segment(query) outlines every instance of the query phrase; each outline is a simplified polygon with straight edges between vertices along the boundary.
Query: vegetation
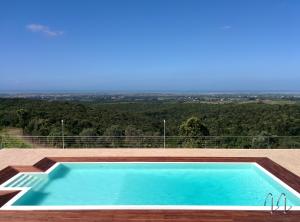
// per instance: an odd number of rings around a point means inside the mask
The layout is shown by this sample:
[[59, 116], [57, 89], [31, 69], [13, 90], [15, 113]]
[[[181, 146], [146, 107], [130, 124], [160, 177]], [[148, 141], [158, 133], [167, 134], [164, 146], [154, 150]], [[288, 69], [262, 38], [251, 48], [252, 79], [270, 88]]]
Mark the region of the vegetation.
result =
[[30, 143], [26, 141], [25, 141], [20, 137], [16, 136], [14, 132], [12, 133], [10, 132], [14, 130], [8, 129], [0, 129], [0, 149], [5, 147], [6, 148], [16, 148], [14, 147], [23, 148], [30, 148], [32, 147]]
[[[199, 146], [204, 136], [256, 136], [255, 141], [243, 141], [238, 139], [227, 141], [223, 140], [224, 146], [230, 146], [238, 144], [242, 147], [247, 147], [254, 143], [258, 143], [262, 146], [270, 146], [265, 144], [270, 144], [275, 147], [283, 143], [274, 136], [300, 136], [300, 107], [299, 103], [293, 104], [238, 103], [215, 104], [174, 102], [126, 102], [122, 103], [84, 102], [74, 102], [37, 100], [25, 99], [0, 99], [0, 128], [11, 127], [18, 127], [23, 129], [24, 134], [36, 136], [61, 136], [61, 120], [64, 119], [64, 132], [65, 136], [107, 136], [122, 137], [145, 136], [159, 136], [163, 135], [163, 119], [166, 119], [166, 136], [185, 136], [184, 140], [179, 140], [173, 143], [181, 143], [181, 146]], [[266, 136], [272, 136], [276, 139], [266, 141]], [[114, 146], [122, 145], [117, 142]], [[298, 141], [293, 141], [293, 143], [298, 143]], [[186, 139], [189, 137], [193, 139]]]

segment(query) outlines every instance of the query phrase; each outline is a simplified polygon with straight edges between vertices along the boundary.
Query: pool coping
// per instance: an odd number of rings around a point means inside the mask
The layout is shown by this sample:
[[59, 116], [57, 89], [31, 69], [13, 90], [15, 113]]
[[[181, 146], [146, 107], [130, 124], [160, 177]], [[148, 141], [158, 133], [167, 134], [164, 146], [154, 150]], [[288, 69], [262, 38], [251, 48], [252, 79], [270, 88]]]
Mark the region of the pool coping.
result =
[[[45, 157], [32, 166], [11, 166], [0, 171], [0, 195], [1, 199], [0, 204], [0, 210], [15, 210], [25, 211], [32, 210], [213, 210], [236, 211], [270, 211], [270, 206], [263, 207], [247, 206], [188, 206], [184, 205], [180, 206], [160, 205], [138, 206], [134, 205], [116, 206], [11, 206], [9, 205], [31, 188], [26, 187], [19, 188], [4, 188], [3, 186], [20, 173], [50, 173], [59, 163], [68, 162], [221, 162], [244, 163], [254, 163], [264, 171], [284, 186], [298, 196], [300, 192], [300, 177], [294, 174], [268, 158], [262, 157]], [[292, 211], [300, 211], [300, 207], [297, 206], [292, 208]], [[2, 196], [1, 192], [6, 192]], [[276, 210], [284, 210], [280, 208]]]

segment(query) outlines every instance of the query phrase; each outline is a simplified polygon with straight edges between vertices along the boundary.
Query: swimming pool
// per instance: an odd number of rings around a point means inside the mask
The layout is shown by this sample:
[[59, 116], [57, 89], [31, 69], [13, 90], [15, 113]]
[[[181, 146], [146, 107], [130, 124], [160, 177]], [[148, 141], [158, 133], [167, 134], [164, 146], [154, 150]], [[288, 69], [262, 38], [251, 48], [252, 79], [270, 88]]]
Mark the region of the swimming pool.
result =
[[[244, 209], [267, 209], [264, 205], [265, 199], [268, 193], [272, 193], [276, 201], [281, 193], [285, 193], [287, 198], [287, 205], [296, 209], [300, 206], [300, 194], [256, 163], [205, 162], [106, 162], [61, 162], [54, 165], [44, 173], [20, 173], [1, 185], [3, 189], [21, 189], [21, 192], [4, 205], [3, 209]], [[283, 206], [283, 200], [278, 205]], [[270, 201], [266, 204], [270, 206]]]

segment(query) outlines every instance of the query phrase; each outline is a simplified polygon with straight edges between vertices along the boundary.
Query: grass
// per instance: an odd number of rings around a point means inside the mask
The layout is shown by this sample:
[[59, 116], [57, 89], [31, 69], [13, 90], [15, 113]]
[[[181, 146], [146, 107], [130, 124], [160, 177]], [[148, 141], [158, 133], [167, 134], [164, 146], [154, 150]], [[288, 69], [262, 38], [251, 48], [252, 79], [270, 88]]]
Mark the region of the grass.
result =
[[18, 137], [18, 133], [16, 133], [20, 130], [13, 128], [5, 128], [1, 130], [0, 131], [0, 148], [32, 148], [32, 145], [21, 138]]

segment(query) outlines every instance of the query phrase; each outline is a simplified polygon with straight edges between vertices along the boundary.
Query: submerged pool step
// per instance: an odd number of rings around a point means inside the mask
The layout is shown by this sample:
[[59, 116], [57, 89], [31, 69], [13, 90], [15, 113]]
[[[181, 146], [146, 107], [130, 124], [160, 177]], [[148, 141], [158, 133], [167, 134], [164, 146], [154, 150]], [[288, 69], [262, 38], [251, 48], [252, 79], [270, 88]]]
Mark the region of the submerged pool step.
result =
[[6, 187], [32, 187], [37, 185], [44, 181], [43, 180], [43, 179], [39, 177], [32, 175], [24, 175], [26, 174], [22, 175], [15, 180], [8, 184]]
[[32, 180], [28, 181], [29, 182], [25, 184], [22, 186], [29, 187], [34, 187], [40, 184], [43, 180], [42, 179], [37, 177], [33, 177]]
[[23, 183], [20, 185], [23, 187], [30, 187], [33, 183], [34, 185], [35, 180], [36, 182], [36, 177], [31, 177]]
[[33, 176], [29, 175], [28, 176], [28, 177], [20, 183], [19, 182], [18, 187], [26, 187], [26, 184], [30, 182], [32, 180]]
[[35, 183], [31, 185], [32, 188], [36, 190], [39, 190], [40, 189], [45, 185], [46, 181], [46, 180], [39, 178], [39, 179], [35, 181]]
[[17, 185], [15, 186], [21, 187], [25, 186], [28, 182], [32, 180], [33, 177], [31, 175], [27, 175], [25, 180], [24, 178], [21, 182], [17, 183]]
[[24, 174], [23, 174], [17, 178], [5, 186], [10, 187], [15, 187], [20, 183], [28, 178], [28, 175]]

